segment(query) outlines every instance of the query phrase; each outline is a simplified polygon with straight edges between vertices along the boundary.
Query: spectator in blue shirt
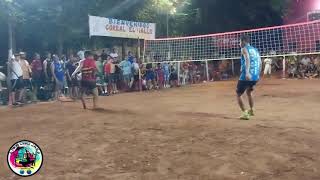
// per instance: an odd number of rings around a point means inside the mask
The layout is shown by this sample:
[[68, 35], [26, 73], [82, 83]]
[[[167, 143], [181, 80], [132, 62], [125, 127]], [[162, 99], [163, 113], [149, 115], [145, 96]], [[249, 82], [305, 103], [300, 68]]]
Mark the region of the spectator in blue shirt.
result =
[[133, 66], [131, 62], [129, 61], [129, 57], [127, 60], [122, 60], [124, 61], [120, 62], [119, 66], [122, 70], [123, 74], [123, 79], [126, 86], [127, 90], [131, 88], [133, 81], [133, 77], [132, 72]]

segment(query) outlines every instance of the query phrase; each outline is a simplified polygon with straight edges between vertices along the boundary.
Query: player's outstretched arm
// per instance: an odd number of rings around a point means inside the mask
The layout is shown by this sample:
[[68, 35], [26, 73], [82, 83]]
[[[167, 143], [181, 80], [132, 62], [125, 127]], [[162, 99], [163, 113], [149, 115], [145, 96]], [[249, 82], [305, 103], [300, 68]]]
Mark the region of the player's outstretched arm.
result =
[[81, 70], [83, 66], [83, 61], [85, 60], [81, 60], [79, 63], [78, 67], [76, 69], [72, 74], [72, 77], [75, 77], [76, 74], [81, 71]]

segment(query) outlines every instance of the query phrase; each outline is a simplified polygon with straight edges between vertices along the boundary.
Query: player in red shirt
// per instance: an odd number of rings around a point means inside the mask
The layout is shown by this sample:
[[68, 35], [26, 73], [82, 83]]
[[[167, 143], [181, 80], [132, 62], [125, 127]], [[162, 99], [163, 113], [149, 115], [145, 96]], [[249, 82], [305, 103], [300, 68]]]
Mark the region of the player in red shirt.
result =
[[77, 73], [81, 71], [82, 77], [81, 82], [80, 95], [84, 110], [85, 108], [86, 110], [86, 105], [84, 99], [84, 93], [88, 92], [88, 91], [92, 93], [93, 95], [93, 109], [98, 109], [97, 103], [98, 99], [98, 91], [96, 85], [96, 73], [97, 69], [95, 59], [94, 61], [94, 56], [90, 51], [86, 51], [85, 54], [85, 59], [81, 61], [80, 61], [79, 65], [75, 71], [73, 72], [72, 77], [75, 77]]

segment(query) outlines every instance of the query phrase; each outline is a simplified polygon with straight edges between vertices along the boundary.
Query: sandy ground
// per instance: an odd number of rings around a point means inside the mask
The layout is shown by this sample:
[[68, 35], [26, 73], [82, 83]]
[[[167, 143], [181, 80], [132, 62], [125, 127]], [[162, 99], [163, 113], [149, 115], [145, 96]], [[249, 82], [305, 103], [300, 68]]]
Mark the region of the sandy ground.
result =
[[105, 110], [98, 111], [82, 110], [80, 103], [50, 103], [34, 105], [16, 109], [0, 108], [0, 118], [1, 122], [0, 131], [0, 180], [21, 179], [9, 170], [6, 160], [6, 155], [9, 148], [13, 143], [22, 139], [28, 139], [37, 143], [42, 149], [44, 156], [44, 163], [39, 173], [31, 177], [22, 179], [41, 180], [150, 180], [285, 180], [320, 180], [320, 80], [265, 80], [258, 85], [256, 93], [256, 116], [249, 121], [241, 121], [237, 119], [240, 114], [234, 96], [234, 88], [237, 82], [217, 82], [161, 91], [123, 94], [110, 97], [103, 97], [100, 102]]

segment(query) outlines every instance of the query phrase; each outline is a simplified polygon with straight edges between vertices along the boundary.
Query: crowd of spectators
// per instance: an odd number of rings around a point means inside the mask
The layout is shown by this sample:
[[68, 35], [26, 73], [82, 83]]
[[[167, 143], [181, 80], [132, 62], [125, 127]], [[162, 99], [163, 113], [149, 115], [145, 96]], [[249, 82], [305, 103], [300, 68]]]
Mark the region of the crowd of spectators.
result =
[[[100, 96], [108, 96], [124, 92], [148, 90], [153, 90], [176, 87], [191, 84], [195, 84], [204, 82], [208, 80], [212, 81], [227, 80], [236, 76], [240, 68], [238, 61], [210, 61], [207, 70], [205, 62], [195, 61], [190, 60], [186, 61], [170, 63], [165, 62], [144, 64], [129, 51], [124, 60], [120, 60], [115, 48], [110, 52], [96, 53], [94, 57], [96, 62], [97, 71], [96, 73], [97, 81], [96, 83]], [[71, 75], [76, 69], [80, 60], [84, 59], [84, 49], [75, 54], [71, 54], [67, 56], [47, 53], [42, 57], [37, 53], [35, 53], [32, 61], [28, 61], [24, 52], [19, 53], [14, 55], [8, 65], [10, 71], [8, 75], [11, 81], [11, 88], [10, 101], [12, 105], [17, 106], [32, 102], [62, 100], [66, 99], [77, 100], [79, 96], [81, 73], [74, 77]], [[320, 57], [315, 55], [310, 56], [292, 56], [286, 57], [287, 75], [290, 78], [319, 78], [320, 68]], [[282, 58], [263, 58], [263, 72], [264, 76], [271, 76], [271, 74], [282, 71], [283, 67]], [[5, 101], [4, 93], [0, 89], [0, 103]]]
[[288, 72], [287, 70], [288, 78], [308, 79], [319, 78], [320, 68], [320, 57], [317, 55], [307, 55], [303, 56], [290, 56], [287, 60]]

